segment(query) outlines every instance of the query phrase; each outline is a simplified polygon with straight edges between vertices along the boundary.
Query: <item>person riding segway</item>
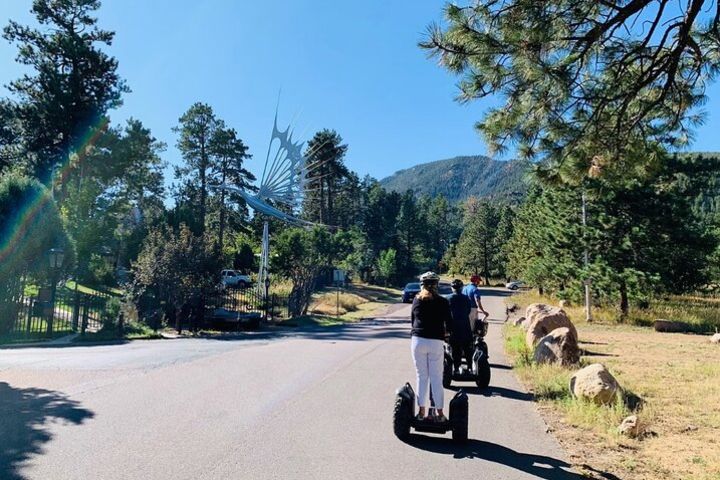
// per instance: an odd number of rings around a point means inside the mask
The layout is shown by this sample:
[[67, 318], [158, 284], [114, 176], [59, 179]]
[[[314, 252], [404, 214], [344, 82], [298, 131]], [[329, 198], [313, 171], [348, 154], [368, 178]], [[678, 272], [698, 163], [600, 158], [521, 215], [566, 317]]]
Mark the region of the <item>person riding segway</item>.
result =
[[455, 374], [461, 374], [462, 363], [463, 355], [467, 359], [471, 359], [473, 351], [473, 331], [466, 319], [470, 317], [472, 306], [471, 301], [466, 295], [462, 294], [463, 282], [458, 279], [454, 279], [451, 285], [454, 292], [449, 298], [452, 320], [452, 324], [451, 333], [449, 337], [449, 342], [452, 352], [452, 361]]
[[[458, 392], [450, 402], [450, 419], [446, 418], [443, 412], [444, 392], [442, 379], [443, 375], [444, 341], [447, 332], [451, 331], [451, 316], [449, 302], [438, 293], [439, 276], [433, 272], [427, 272], [421, 276], [421, 291], [413, 301], [411, 313], [412, 335], [411, 350], [417, 378], [417, 396], [408, 382], [396, 392], [396, 398], [393, 421], [395, 435], [402, 440], [407, 440], [411, 428], [421, 431], [437, 433], [444, 433], [451, 429], [454, 440], [462, 442], [467, 440], [468, 430], [468, 396], [462, 391]], [[426, 416], [429, 399], [433, 414]], [[420, 411], [415, 415], [415, 405], [416, 401]]]
[[[445, 356], [443, 376], [443, 386], [449, 389], [453, 380], [460, 381], [474, 381], [478, 387], [485, 388], [489, 386], [491, 375], [487, 345], [484, 339], [487, 332], [487, 323], [485, 319], [488, 315], [480, 302], [479, 290], [476, 285], [472, 284], [475, 289], [464, 288], [463, 292], [468, 291], [474, 297], [468, 298], [465, 294], [461, 294], [462, 284], [461, 280], [455, 280], [452, 284], [455, 293], [450, 299], [453, 320], [452, 325], [452, 332], [449, 343], [445, 345]], [[485, 318], [481, 319], [477, 318], [478, 309], [485, 313]], [[473, 276], [472, 280], [479, 283], [479, 278]], [[478, 308], [468, 308], [475, 304]], [[466, 316], [469, 309], [470, 313]]]

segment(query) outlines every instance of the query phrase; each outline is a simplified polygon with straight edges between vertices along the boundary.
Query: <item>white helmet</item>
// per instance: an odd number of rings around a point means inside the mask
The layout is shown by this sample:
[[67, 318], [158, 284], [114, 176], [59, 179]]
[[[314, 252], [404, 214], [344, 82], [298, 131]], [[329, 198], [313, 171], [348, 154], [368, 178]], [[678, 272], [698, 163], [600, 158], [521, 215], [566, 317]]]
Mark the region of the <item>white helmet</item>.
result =
[[437, 274], [431, 271], [428, 271], [419, 277], [420, 281], [424, 284], [428, 284], [437, 283], [439, 282], [440, 278]]

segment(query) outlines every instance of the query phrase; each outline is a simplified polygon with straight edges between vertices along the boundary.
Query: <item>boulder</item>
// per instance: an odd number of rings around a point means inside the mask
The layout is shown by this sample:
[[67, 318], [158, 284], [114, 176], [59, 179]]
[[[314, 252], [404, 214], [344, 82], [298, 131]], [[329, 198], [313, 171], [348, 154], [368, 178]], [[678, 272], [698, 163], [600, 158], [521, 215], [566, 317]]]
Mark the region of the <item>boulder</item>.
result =
[[570, 380], [570, 392], [575, 397], [589, 400], [599, 404], [610, 404], [615, 401], [620, 387], [617, 381], [607, 369], [602, 364], [596, 363], [583, 368], [574, 374]]
[[551, 308], [547, 304], [535, 303], [529, 305], [526, 309], [525, 317], [531, 321], [534, 319], [534, 316], [548, 308]]
[[689, 324], [683, 322], [666, 320], [664, 319], [659, 319], [654, 322], [654, 327], [655, 331], [659, 332], [672, 333], [683, 333], [691, 331]]
[[561, 327], [554, 330], [547, 335], [541, 338], [535, 348], [534, 355], [534, 362], [540, 364], [544, 363], [553, 364], [560, 364], [565, 366], [577, 364], [580, 358], [580, 353], [576, 336], [566, 327]]
[[710, 341], [711, 343], [720, 344], [720, 333], [715, 333], [710, 339]]
[[618, 427], [618, 432], [621, 434], [630, 438], [635, 438], [639, 435], [640, 431], [640, 426], [639, 421], [637, 415], [630, 415], [624, 419]]
[[529, 348], [533, 348], [538, 342], [543, 337], [557, 328], [567, 327], [577, 342], [578, 337], [576, 328], [569, 319], [565, 311], [560, 308], [542, 304], [534, 304], [529, 307], [526, 315], [527, 321], [527, 327], [526, 342]]

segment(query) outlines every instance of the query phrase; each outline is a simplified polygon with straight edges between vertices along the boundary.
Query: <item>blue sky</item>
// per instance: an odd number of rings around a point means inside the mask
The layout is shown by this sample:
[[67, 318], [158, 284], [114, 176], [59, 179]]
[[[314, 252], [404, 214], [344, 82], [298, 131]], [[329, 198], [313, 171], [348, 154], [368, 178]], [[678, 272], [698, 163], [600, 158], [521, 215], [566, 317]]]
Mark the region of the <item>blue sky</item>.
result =
[[[486, 147], [472, 127], [490, 103], [486, 101], [463, 106], [454, 101], [456, 79], [441, 69], [416, 46], [429, 22], [440, 19], [443, 1], [417, 0], [314, 1], [306, 0], [280, 0], [273, 2], [238, 0], [105, 0], [98, 14], [101, 27], [117, 32], [110, 53], [119, 60], [119, 72], [133, 91], [124, 97], [124, 106], [110, 114], [114, 125], [134, 116], [151, 128], [155, 136], [169, 145], [164, 157], [171, 165], [180, 159], [175, 147], [176, 136], [171, 130], [180, 115], [195, 101], [208, 102], [225, 122], [236, 129], [255, 156], [247, 166], [257, 174], [261, 173], [279, 90], [281, 123], [293, 122], [298, 132], [308, 140], [317, 129], [335, 128], [349, 146], [346, 164], [360, 174], [380, 178], [419, 163], [460, 155], [486, 153]], [[710, 87], [706, 124], [698, 130], [693, 150], [720, 151], [720, 123], [720, 85]], [[31, 0], [2, 0], [0, 24], [5, 25], [8, 18], [31, 24]], [[0, 85], [18, 77], [22, 70], [14, 61], [16, 49], [3, 40], [0, 44]]]

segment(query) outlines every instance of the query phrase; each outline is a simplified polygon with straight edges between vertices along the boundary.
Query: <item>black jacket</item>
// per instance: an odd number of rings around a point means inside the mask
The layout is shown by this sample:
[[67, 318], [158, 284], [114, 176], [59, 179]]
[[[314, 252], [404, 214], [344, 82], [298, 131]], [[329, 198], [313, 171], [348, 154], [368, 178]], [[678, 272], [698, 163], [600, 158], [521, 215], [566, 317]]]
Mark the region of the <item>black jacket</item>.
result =
[[449, 300], [452, 315], [451, 338], [451, 342], [464, 343], [472, 341], [472, 330], [469, 321], [469, 315], [473, 306], [469, 297], [463, 294], [454, 293]]
[[417, 297], [413, 301], [411, 313], [412, 335], [425, 338], [444, 340], [446, 332], [450, 332], [452, 322], [450, 307], [448, 300], [441, 296], [437, 296], [431, 299], [421, 300]]

